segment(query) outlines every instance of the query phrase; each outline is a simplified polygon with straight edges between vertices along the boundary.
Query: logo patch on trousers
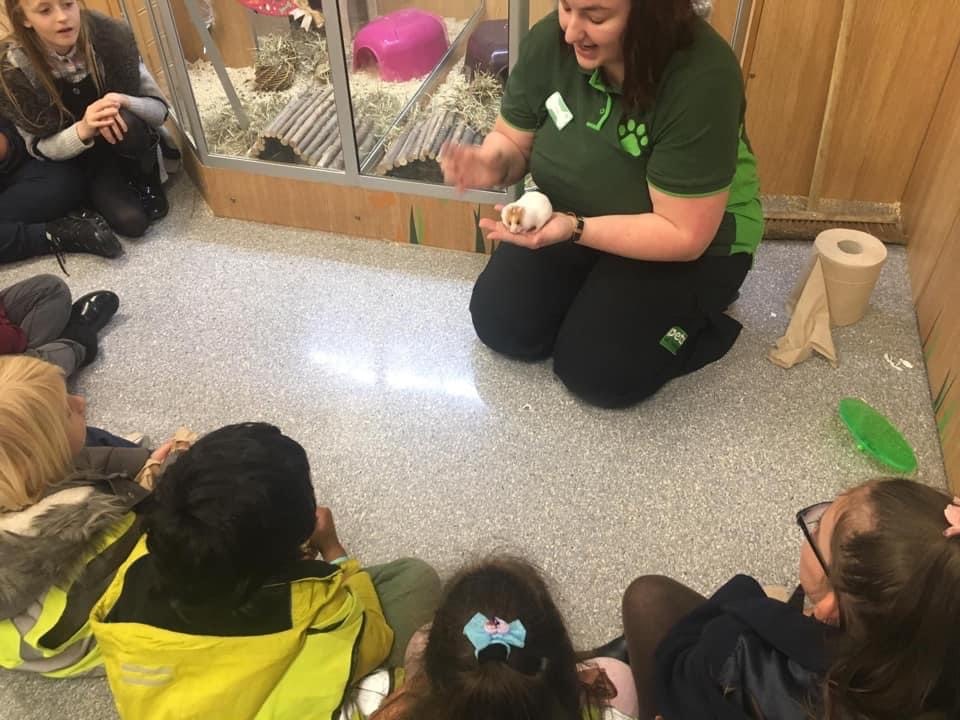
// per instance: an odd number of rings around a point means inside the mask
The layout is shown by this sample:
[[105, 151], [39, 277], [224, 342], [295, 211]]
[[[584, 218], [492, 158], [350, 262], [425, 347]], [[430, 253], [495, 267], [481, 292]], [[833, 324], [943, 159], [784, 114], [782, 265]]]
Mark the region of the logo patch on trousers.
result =
[[680, 327], [674, 326], [667, 333], [660, 341], [660, 345], [672, 354], [676, 355], [687, 340], [688, 336], [687, 332]]

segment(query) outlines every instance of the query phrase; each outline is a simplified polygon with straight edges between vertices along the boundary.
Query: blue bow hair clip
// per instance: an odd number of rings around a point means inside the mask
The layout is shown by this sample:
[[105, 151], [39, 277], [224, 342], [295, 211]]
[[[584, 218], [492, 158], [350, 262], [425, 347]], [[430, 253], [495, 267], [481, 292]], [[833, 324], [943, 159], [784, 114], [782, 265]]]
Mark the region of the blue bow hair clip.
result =
[[507, 648], [508, 657], [512, 647], [521, 648], [525, 647], [526, 630], [521, 621], [517, 620], [509, 623], [497, 617], [490, 619], [480, 613], [476, 613], [464, 627], [463, 632], [475, 649], [475, 656], [479, 656], [480, 652], [491, 645], [498, 644]]

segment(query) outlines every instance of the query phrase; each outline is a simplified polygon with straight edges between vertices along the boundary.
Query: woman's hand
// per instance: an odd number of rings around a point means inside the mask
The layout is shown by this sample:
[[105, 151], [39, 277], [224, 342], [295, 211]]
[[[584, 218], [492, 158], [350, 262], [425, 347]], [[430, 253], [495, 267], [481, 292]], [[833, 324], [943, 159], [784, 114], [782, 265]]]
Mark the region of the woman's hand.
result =
[[[120, 104], [113, 98], [105, 97], [95, 101], [88, 106], [83, 117], [77, 124], [77, 134], [82, 141], [89, 142], [100, 132], [102, 128], [114, 125], [119, 116]], [[117, 95], [113, 93], [108, 95]]]
[[[479, 224], [480, 228], [486, 231], [489, 239], [501, 242], [509, 242], [530, 249], [536, 249], [567, 241], [571, 238], [576, 228], [576, 220], [570, 216], [562, 213], [554, 212], [550, 220], [537, 231], [517, 233], [512, 232], [501, 222], [485, 218], [480, 220]], [[503, 205], [496, 205], [496, 211], [502, 210]]]
[[454, 185], [459, 193], [470, 187], [483, 189], [495, 187], [503, 184], [507, 174], [505, 162], [498, 154], [483, 146], [453, 143], [449, 141], [443, 145], [441, 165], [445, 184]]

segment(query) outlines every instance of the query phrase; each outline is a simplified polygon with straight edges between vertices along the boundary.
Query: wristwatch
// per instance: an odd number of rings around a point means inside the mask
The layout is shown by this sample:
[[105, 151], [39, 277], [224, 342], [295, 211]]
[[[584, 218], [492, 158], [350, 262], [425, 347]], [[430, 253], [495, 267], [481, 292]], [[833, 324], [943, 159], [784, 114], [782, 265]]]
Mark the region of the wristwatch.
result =
[[585, 219], [583, 216], [570, 212], [566, 212], [565, 214], [572, 218], [575, 222], [575, 226], [570, 238], [569, 237], [570, 242], [576, 243], [582, 238], [582, 234], [584, 229]]

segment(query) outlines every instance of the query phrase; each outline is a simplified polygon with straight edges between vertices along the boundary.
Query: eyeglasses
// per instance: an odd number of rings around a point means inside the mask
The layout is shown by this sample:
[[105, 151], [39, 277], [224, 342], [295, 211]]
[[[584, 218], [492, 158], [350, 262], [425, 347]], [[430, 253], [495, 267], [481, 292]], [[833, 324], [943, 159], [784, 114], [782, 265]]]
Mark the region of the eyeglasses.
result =
[[823, 569], [825, 574], [829, 575], [829, 568], [815, 540], [816, 535], [822, 518], [828, 509], [832, 504], [832, 502], [821, 502], [799, 511], [796, 516], [797, 522]]

